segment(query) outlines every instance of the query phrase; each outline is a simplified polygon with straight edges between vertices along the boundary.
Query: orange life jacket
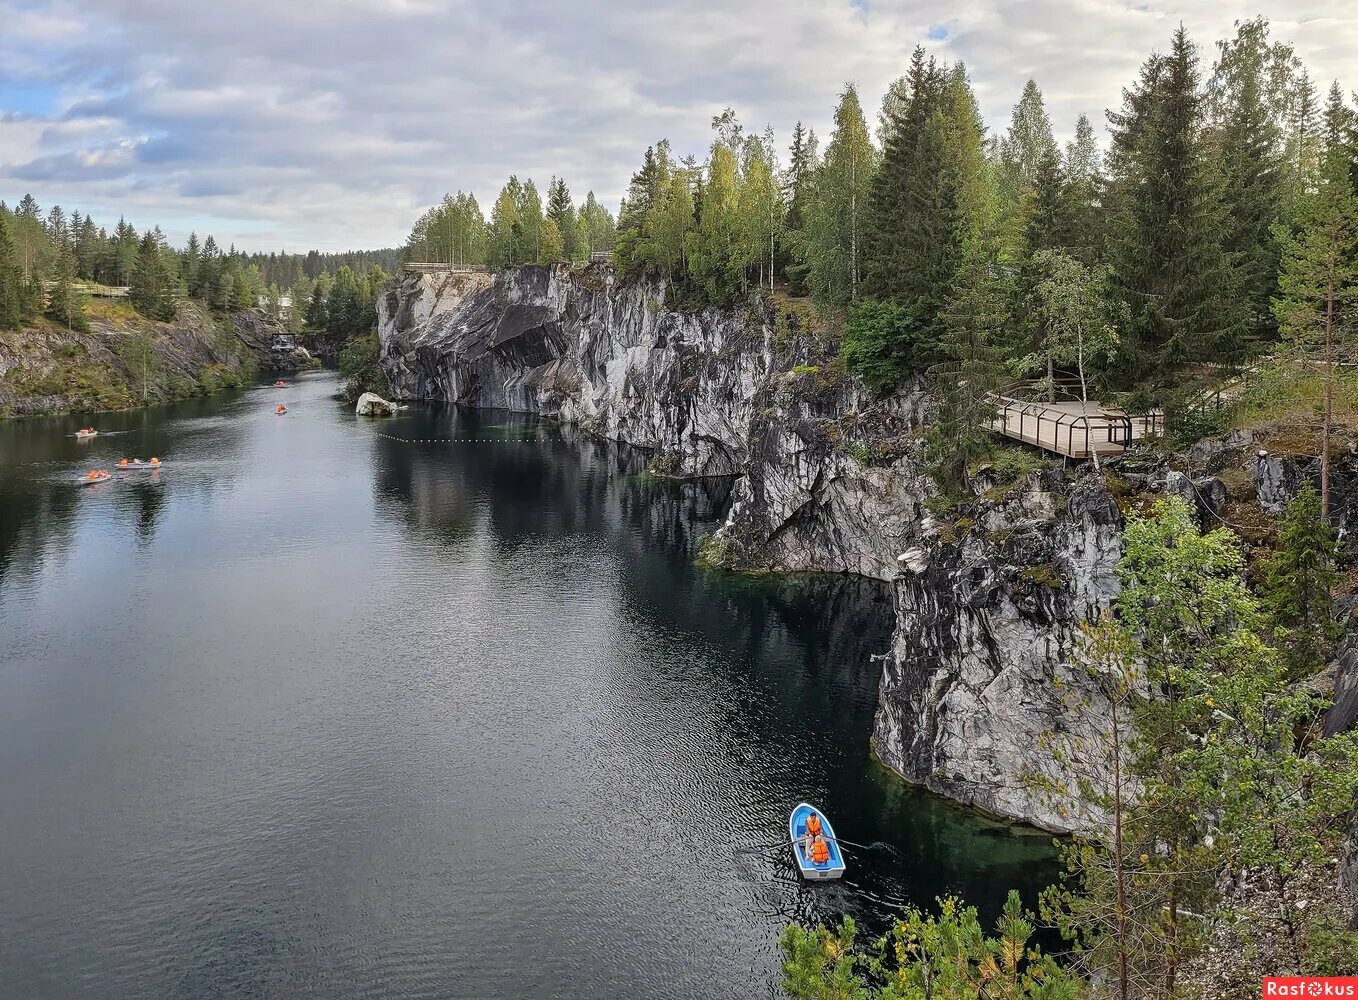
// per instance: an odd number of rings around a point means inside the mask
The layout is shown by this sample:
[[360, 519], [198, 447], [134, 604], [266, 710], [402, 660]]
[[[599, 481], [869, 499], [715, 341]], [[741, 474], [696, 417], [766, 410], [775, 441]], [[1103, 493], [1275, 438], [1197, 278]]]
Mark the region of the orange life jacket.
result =
[[814, 836], [818, 836], [822, 830], [821, 820], [818, 814], [813, 813], [808, 816], [806, 824], [807, 831]]
[[829, 859], [829, 853], [828, 846], [822, 838], [817, 837], [812, 846], [811, 853], [811, 859], [813, 863], [820, 864], [827, 862]]

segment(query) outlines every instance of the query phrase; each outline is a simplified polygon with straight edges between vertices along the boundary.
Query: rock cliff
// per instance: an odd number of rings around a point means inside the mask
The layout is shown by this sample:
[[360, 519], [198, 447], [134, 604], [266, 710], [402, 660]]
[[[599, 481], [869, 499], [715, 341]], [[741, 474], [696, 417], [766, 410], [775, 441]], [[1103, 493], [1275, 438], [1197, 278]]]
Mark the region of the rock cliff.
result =
[[1287, 480], [1304, 473], [1255, 454], [1253, 439], [1229, 440], [1172, 470], [1159, 460], [1140, 470], [1129, 463], [1122, 479], [1045, 470], [990, 470], [966, 516], [934, 517], [935, 491], [921, 464], [919, 434], [929, 401], [914, 389], [878, 400], [838, 367], [836, 345], [806, 327], [796, 312], [766, 303], [691, 312], [668, 306], [663, 283], [619, 281], [610, 269], [522, 268], [496, 274], [412, 274], [393, 283], [378, 301], [382, 361], [396, 399], [435, 400], [545, 414], [593, 434], [650, 450], [652, 472], [681, 477], [730, 477], [731, 497], [726, 522], [705, 540], [705, 559], [739, 568], [847, 572], [891, 582], [897, 622], [883, 666], [873, 746], [882, 761], [908, 779], [995, 814], [1064, 832], [1076, 824], [1062, 804], [1033, 791], [1033, 778], [1068, 779], [1038, 742], [1044, 732], [1091, 735], [1101, 726], [1103, 703], [1070, 657], [1078, 625], [1116, 597], [1123, 520], [1116, 492], [1171, 489], [1196, 501], [1204, 518], [1239, 518], [1287, 495]]

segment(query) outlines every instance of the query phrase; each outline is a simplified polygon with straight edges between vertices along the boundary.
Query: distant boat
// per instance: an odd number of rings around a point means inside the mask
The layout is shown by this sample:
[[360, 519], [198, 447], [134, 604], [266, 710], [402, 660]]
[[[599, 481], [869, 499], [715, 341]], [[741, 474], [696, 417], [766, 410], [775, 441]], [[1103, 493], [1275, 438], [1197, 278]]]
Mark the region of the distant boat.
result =
[[281, 379], [275, 381], [274, 386], [280, 388], [287, 387], [288, 383]]
[[109, 470], [91, 470], [85, 475], [77, 478], [77, 483], [84, 485], [90, 485], [109, 480], [111, 477]]
[[[823, 812], [806, 803], [801, 803], [794, 808], [789, 819], [789, 833], [794, 859], [803, 877], [809, 880], [826, 880], [841, 878], [846, 868], [844, 859], [830, 822]], [[821, 835], [826, 842], [829, 856], [825, 862], [817, 863], [811, 860], [806, 842], [808, 818], [813, 814], [818, 815], [821, 823]]]
[[281, 403], [276, 406], [275, 413], [278, 415], [282, 415], [286, 413], [288, 409]]
[[78, 429], [75, 436], [79, 439], [87, 439], [95, 437], [98, 433], [93, 427]]
[[125, 459], [121, 460], [116, 467], [117, 471], [158, 471], [164, 464], [157, 458], [153, 458], [148, 462], [143, 462], [138, 459], [130, 461]]

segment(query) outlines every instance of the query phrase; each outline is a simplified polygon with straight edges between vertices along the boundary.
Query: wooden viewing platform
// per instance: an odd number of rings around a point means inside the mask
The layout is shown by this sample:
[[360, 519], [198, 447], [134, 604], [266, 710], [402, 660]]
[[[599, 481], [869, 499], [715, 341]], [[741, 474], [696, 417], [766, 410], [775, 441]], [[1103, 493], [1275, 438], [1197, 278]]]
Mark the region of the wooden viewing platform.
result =
[[993, 393], [991, 399], [996, 408], [996, 416], [989, 426], [995, 433], [1069, 458], [1084, 459], [1097, 455], [1102, 456], [1119, 455], [1134, 442], [1163, 431], [1163, 415], [1157, 411], [1143, 416], [1130, 416], [1118, 410], [1077, 400], [1038, 401]]

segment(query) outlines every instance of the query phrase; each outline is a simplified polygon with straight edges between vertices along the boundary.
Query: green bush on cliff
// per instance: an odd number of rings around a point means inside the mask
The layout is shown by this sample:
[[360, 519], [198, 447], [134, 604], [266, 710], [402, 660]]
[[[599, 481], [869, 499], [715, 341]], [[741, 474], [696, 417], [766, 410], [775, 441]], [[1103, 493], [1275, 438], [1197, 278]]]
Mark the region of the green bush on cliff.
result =
[[391, 394], [390, 385], [380, 365], [380, 343], [374, 330], [349, 341], [341, 350], [338, 359], [339, 374], [346, 380], [344, 396], [351, 403], [366, 391], [385, 397]]

